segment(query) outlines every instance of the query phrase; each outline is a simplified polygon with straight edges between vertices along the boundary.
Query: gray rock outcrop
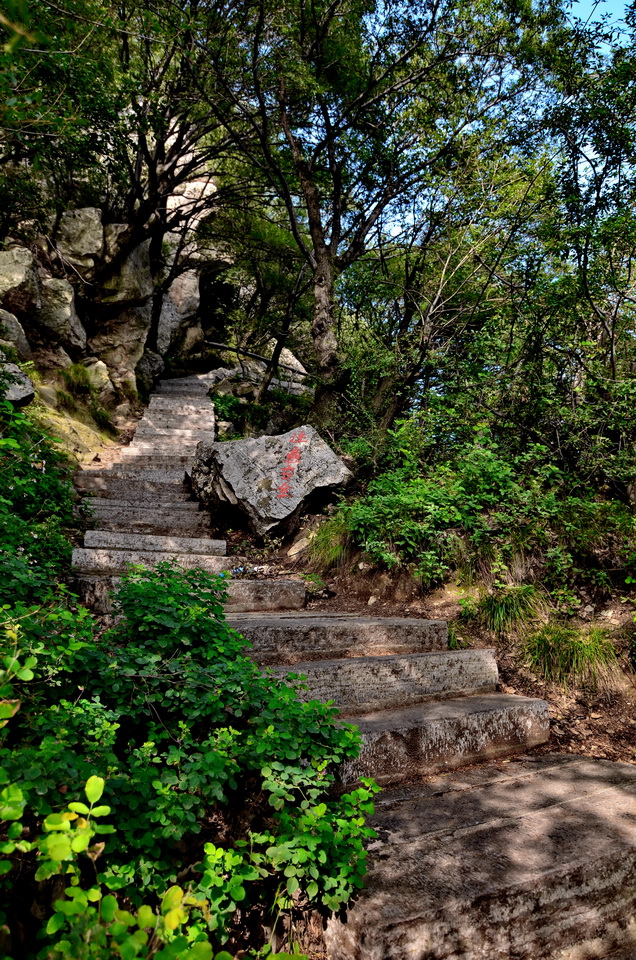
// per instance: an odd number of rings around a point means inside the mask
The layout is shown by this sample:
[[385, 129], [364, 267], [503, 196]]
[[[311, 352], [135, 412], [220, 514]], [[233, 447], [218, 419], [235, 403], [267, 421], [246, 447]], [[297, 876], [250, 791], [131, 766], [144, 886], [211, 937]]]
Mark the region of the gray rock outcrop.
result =
[[174, 334], [184, 320], [194, 316], [198, 311], [200, 302], [199, 279], [197, 271], [193, 270], [188, 270], [176, 278], [172, 283], [163, 298], [158, 330], [157, 342], [160, 353], [165, 354], [170, 346]]
[[31, 356], [31, 349], [22, 325], [14, 315], [4, 310], [0, 310], [0, 346], [5, 345], [10, 347], [15, 350], [21, 360], [28, 360]]
[[150, 263], [150, 241], [146, 240], [132, 250], [115, 273], [103, 283], [102, 302], [109, 304], [141, 304], [153, 295], [154, 286]]
[[0, 251], [0, 304], [3, 309], [19, 317], [31, 313], [40, 307], [40, 286], [33, 255], [30, 250], [22, 247], [16, 247], [8, 250]]
[[79, 269], [87, 271], [93, 269], [97, 260], [101, 257], [104, 246], [104, 231], [100, 209], [88, 207], [72, 210], [67, 210], [62, 213], [56, 230], [55, 241], [56, 248], [65, 262]]
[[218, 443], [203, 442], [198, 445], [192, 476], [194, 490], [205, 505], [216, 508], [230, 505], [238, 509], [246, 516], [253, 531], [260, 536], [272, 532], [289, 533], [297, 527], [301, 513], [313, 504], [346, 485], [352, 478], [352, 474], [312, 427], [304, 426], [280, 435]]
[[85, 330], [76, 311], [74, 289], [67, 280], [51, 278], [42, 282], [41, 306], [35, 316], [38, 324], [43, 328], [65, 347], [74, 350], [85, 351], [87, 339]]
[[29, 404], [35, 397], [35, 388], [29, 377], [16, 365], [6, 361], [4, 355], [0, 351], [0, 396], [19, 407]]
[[144, 352], [144, 347], [151, 321], [151, 303], [146, 303], [141, 306], [120, 310], [115, 318], [105, 324], [100, 332], [90, 340], [89, 347], [92, 353], [106, 364], [109, 370], [111, 379], [117, 387], [126, 382], [136, 388], [135, 369]]

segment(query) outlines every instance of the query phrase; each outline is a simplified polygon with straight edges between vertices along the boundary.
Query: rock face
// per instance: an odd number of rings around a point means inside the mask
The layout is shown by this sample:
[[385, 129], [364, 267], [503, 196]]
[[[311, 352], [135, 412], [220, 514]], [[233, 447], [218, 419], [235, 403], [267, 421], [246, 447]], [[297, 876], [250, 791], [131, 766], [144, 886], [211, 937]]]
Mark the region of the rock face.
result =
[[148, 239], [135, 248], [123, 262], [119, 270], [104, 283], [103, 288], [102, 302], [110, 304], [123, 303], [137, 304], [142, 303], [152, 296], [154, 287], [150, 264], [150, 242]]
[[199, 277], [196, 270], [188, 270], [174, 280], [163, 299], [157, 339], [159, 351], [163, 354], [169, 349], [173, 335], [183, 321], [197, 313], [200, 304]]
[[104, 230], [102, 225], [101, 212], [98, 208], [86, 208], [64, 211], [60, 219], [56, 234], [56, 246], [63, 259], [79, 269], [90, 270], [94, 267], [97, 259], [102, 255], [104, 244]]
[[106, 364], [109, 370], [111, 379], [116, 386], [127, 382], [135, 387], [136, 383], [135, 369], [144, 352], [144, 347], [151, 321], [151, 304], [147, 303], [141, 306], [121, 310], [114, 319], [105, 324], [98, 334], [90, 340], [89, 347], [92, 353]]
[[245, 514], [254, 532], [259, 535], [275, 531], [289, 533], [297, 526], [301, 512], [311, 503], [347, 484], [353, 478], [351, 473], [311, 426], [305, 426], [280, 435], [218, 443], [199, 443], [192, 476], [193, 486], [201, 501], [208, 506], [232, 505]]
[[0, 397], [9, 401], [18, 407], [25, 406], [35, 398], [35, 388], [29, 377], [19, 369], [17, 365], [5, 361], [4, 356], [0, 351]]
[[32, 253], [26, 248], [17, 247], [0, 252], [0, 305], [6, 310], [19, 316], [30, 313], [40, 307], [40, 286]]
[[80, 321], [75, 306], [74, 290], [71, 284], [64, 279], [45, 279], [42, 283], [42, 304], [36, 315], [37, 323], [66, 347], [81, 351], [85, 350], [87, 341], [86, 332]]
[[0, 310], [0, 346], [7, 345], [13, 348], [22, 360], [28, 360], [31, 356], [31, 349], [23, 328], [20, 323], [14, 315], [4, 310]]

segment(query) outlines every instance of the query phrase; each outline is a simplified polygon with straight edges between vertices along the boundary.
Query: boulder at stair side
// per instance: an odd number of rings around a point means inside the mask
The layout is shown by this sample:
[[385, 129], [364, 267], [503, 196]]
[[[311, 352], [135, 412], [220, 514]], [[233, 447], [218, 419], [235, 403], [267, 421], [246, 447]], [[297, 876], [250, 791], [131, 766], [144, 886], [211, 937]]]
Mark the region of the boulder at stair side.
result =
[[5, 361], [4, 354], [0, 353], [0, 398], [8, 400], [17, 407], [25, 406], [35, 398], [35, 389], [31, 380], [17, 365]]
[[246, 516], [253, 531], [260, 536], [270, 532], [288, 533], [296, 528], [301, 513], [316, 501], [344, 486], [352, 479], [352, 474], [312, 427], [305, 426], [278, 436], [266, 436], [220, 443], [203, 442], [198, 445], [192, 476], [193, 486], [202, 503], [213, 508], [230, 505], [238, 509]]
[[86, 347], [86, 333], [78, 316], [75, 306], [75, 298], [73, 286], [67, 281], [63, 279], [45, 279], [42, 283], [42, 300], [41, 307], [36, 314], [36, 320], [45, 330], [66, 347], [83, 351]]
[[40, 285], [33, 256], [30, 250], [20, 247], [16, 247], [6, 250], [0, 251], [0, 304], [6, 311], [22, 316], [29, 314], [40, 306]]
[[31, 348], [21, 324], [14, 315], [4, 310], [0, 310], [0, 347], [3, 343], [14, 349], [21, 360], [29, 360], [31, 357]]
[[58, 224], [55, 239], [57, 249], [64, 261], [80, 269], [89, 270], [95, 266], [96, 260], [102, 255], [104, 243], [104, 229], [102, 225], [101, 209], [89, 207], [63, 211]]

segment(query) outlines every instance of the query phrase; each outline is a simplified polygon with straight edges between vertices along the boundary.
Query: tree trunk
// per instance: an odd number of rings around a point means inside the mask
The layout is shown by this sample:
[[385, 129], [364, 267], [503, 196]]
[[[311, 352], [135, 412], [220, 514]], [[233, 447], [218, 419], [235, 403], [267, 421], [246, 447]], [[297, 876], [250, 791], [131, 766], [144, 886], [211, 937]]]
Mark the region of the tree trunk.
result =
[[334, 271], [329, 252], [325, 249], [318, 258], [313, 274], [314, 310], [314, 317], [311, 330], [316, 355], [319, 380], [313, 409], [315, 416], [323, 420], [333, 419], [336, 412], [336, 399], [341, 380], [341, 373], [338, 360], [338, 343], [333, 329]]

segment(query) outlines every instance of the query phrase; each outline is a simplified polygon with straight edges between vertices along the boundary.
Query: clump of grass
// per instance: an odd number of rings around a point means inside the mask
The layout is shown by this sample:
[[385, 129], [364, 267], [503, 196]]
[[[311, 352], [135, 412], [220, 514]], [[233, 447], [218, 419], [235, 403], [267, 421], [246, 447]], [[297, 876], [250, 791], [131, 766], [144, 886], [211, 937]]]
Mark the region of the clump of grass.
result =
[[535, 587], [529, 584], [523, 584], [499, 587], [491, 594], [481, 599], [476, 608], [476, 616], [489, 629], [500, 635], [517, 626], [530, 620], [538, 614], [543, 604], [541, 597]]
[[99, 404], [94, 402], [90, 407], [90, 414], [95, 423], [100, 429], [112, 434], [116, 434], [118, 433], [117, 429], [110, 416], [107, 410]]
[[58, 390], [56, 396], [58, 406], [61, 410], [65, 410], [71, 412], [75, 410], [77, 406], [76, 402], [73, 396], [65, 391], [62, 390]]
[[334, 568], [342, 566], [350, 556], [351, 548], [350, 534], [347, 525], [344, 513], [337, 513], [334, 517], [328, 520], [318, 528], [309, 546], [309, 556], [314, 566], [320, 571], [325, 573]]
[[570, 684], [588, 689], [594, 693], [601, 687], [610, 685], [619, 668], [615, 647], [605, 631], [599, 628], [591, 628], [584, 632], [563, 624], [551, 623], [527, 637], [523, 649], [527, 665], [536, 673], [545, 679], [562, 685], [567, 689]]
[[88, 398], [92, 396], [93, 389], [87, 368], [81, 364], [74, 363], [60, 372], [70, 394], [79, 398]]

